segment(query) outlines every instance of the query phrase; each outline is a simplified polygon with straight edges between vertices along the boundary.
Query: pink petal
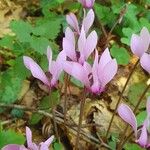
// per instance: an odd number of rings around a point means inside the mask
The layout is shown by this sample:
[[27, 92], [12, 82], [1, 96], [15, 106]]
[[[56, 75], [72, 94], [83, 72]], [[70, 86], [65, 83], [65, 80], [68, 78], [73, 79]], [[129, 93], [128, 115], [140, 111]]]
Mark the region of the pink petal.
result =
[[74, 45], [70, 42], [71, 41], [65, 38], [63, 38], [63, 49], [68, 57], [72, 60], [75, 61], [77, 60], [76, 55], [75, 49]]
[[50, 71], [52, 75], [51, 84], [51, 86], [54, 86], [58, 80], [61, 73], [62, 73], [63, 69], [63, 63], [66, 59], [66, 55], [64, 51], [61, 51], [58, 55], [56, 61], [52, 61], [52, 64], [51, 71]]
[[63, 67], [64, 71], [71, 75], [72, 76], [77, 79], [87, 87], [89, 88], [90, 83], [89, 83], [87, 71], [85, 69], [82, 65], [76, 62], [73, 62], [65, 61]]
[[145, 125], [144, 124], [141, 130], [141, 133], [139, 138], [136, 142], [140, 144], [141, 146], [145, 148], [146, 147], [147, 147], [148, 142], [147, 144], [148, 140], [148, 135], [147, 130]]
[[87, 15], [83, 20], [83, 25], [86, 33], [88, 33], [88, 32], [94, 21], [94, 13], [92, 9], [88, 11], [90, 12], [87, 13]]
[[86, 8], [92, 8], [94, 4], [95, 0], [85, 0], [86, 2]]
[[[21, 145], [13, 144], [9, 144], [7, 145], [0, 150], [22, 150], [20, 149]], [[26, 150], [27, 150], [27, 149], [26, 148]]]
[[111, 60], [109, 63], [106, 64], [101, 73], [99, 70], [99, 79], [101, 83], [101, 88], [104, 89], [105, 85], [112, 80], [116, 73], [117, 73], [118, 67], [116, 59]]
[[50, 47], [48, 45], [47, 52], [47, 57], [49, 64], [49, 69], [50, 71], [52, 60], [52, 51]]
[[75, 46], [75, 37], [73, 31], [68, 27], [67, 26], [65, 33], [65, 38], [66, 38], [71, 41], [71, 44], [72, 42]]
[[48, 86], [49, 86], [49, 82], [47, 77], [46, 76], [44, 72], [41, 68], [34, 60], [27, 56], [23, 56], [24, 63], [27, 68], [28, 69], [29, 69], [34, 77], [40, 80], [45, 84]]
[[148, 97], [146, 105], [146, 108], [148, 116], [150, 116], [150, 97]]
[[110, 55], [109, 49], [107, 47], [104, 52], [102, 54], [99, 61], [99, 72], [101, 72], [107, 63], [111, 61], [112, 59]]
[[76, 17], [73, 13], [70, 13], [70, 14], [66, 16], [66, 20], [69, 25], [78, 33], [80, 33], [79, 28], [78, 21]]
[[131, 40], [131, 49], [133, 53], [139, 57], [140, 57], [144, 54], [143, 53], [147, 51], [149, 46], [150, 40], [150, 35], [147, 29], [144, 27], [141, 31], [140, 36], [139, 36], [135, 34], [132, 35]]
[[137, 123], [136, 118], [133, 112], [130, 108], [130, 107], [125, 104], [120, 104], [117, 110], [119, 115], [123, 120], [129, 124], [130, 124], [133, 129], [135, 133], [136, 138], [137, 136]]
[[78, 48], [81, 54], [83, 51], [85, 46], [86, 40], [86, 36], [85, 31], [83, 26], [82, 26], [80, 35], [78, 41]]
[[33, 144], [32, 139], [32, 133], [30, 129], [31, 128], [26, 127], [26, 135], [27, 143], [28, 147], [32, 147]]
[[97, 33], [94, 31], [93, 30], [87, 38], [83, 53], [85, 57], [86, 61], [88, 58], [94, 50], [96, 48], [98, 37], [97, 38]]
[[141, 58], [140, 61], [140, 63], [144, 70], [148, 72], [150, 75], [150, 54], [144, 53]]

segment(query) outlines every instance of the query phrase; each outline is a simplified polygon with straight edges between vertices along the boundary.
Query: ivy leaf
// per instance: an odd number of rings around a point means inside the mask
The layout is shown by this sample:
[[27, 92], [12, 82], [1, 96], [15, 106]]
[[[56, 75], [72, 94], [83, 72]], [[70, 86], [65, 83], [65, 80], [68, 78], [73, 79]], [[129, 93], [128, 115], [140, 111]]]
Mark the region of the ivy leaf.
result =
[[115, 58], [116, 58], [118, 64], [123, 65], [127, 65], [128, 64], [130, 60], [130, 56], [126, 49], [122, 47], [120, 47], [117, 45], [113, 45], [111, 49], [110, 48], [111, 55]]
[[54, 145], [54, 150], [63, 150], [64, 149], [62, 144], [60, 143], [55, 142]]
[[51, 39], [51, 40], [55, 39], [60, 31], [60, 27], [62, 19], [58, 19], [60, 18], [53, 20], [43, 19], [37, 22], [37, 24], [33, 29], [32, 31], [34, 35], [39, 36], [46, 37], [47, 39]]
[[6, 131], [1, 131], [0, 134], [0, 149], [6, 145], [11, 144], [18, 144], [23, 145], [25, 142], [25, 137], [23, 135], [10, 130]]
[[142, 125], [147, 115], [147, 112], [145, 111], [140, 112], [137, 116], [136, 115], [137, 121], [138, 126]]
[[17, 21], [15, 21], [17, 20], [13, 21], [10, 23], [10, 27], [12, 30], [16, 35], [18, 39], [22, 42], [29, 42], [31, 39], [31, 35], [30, 35], [32, 32], [32, 26], [27, 22], [25, 22], [21, 20]]
[[127, 143], [127, 145], [126, 143], [124, 147], [125, 149], [126, 150], [145, 150], [139, 146], [138, 145], [133, 143], [131, 144]]
[[45, 53], [47, 48], [50, 44], [49, 40], [43, 37], [32, 37], [30, 43], [30, 44], [33, 49], [41, 54], [44, 54]]
[[29, 123], [32, 125], [36, 125], [35, 124], [39, 123], [39, 122], [43, 117], [43, 115], [37, 113], [33, 113], [30, 120], [29, 119]]
[[[136, 83], [130, 86], [129, 89], [128, 94], [128, 98], [132, 105], [133, 103], [134, 107], [137, 103], [137, 101], [140, 97], [144, 91], [144, 90], [146, 87], [146, 85], [142, 82], [138, 83]], [[145, 103], [141, 103], [140, 108], [145, 108]]]
[[13, 48], [13, 44], [14, 38], [15, 37], [7, 35], [3, 37], [0, 41], [0, 46], [6, 48], [12, 49]]

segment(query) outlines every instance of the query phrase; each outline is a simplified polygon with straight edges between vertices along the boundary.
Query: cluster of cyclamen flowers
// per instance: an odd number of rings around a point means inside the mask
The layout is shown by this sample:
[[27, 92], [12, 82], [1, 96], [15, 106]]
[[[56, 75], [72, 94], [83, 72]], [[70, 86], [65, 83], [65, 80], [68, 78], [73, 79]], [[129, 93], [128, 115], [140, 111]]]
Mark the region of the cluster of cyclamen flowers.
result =
[[[25, 66], [29, 69], [34, 77], [40, 80], [50, 88], [56, 85], [60, 75], [63, 70], [69, 74], [83, 83], [83, 84], [90, 92], [98, 94], [102, 92], [104, 89], [106, 84], [113, 78], [117, 71], [118, 66], [117, 65], [116, 59], [112, 59], [109, 52], [108, 48], [104, 51], [99, 60], [98, 52], [96, 49], [96, 47], [98, 39], [96, 31], [89, 31], [94, 21], [94, 13], [92, 9], [90, 9], [86, 14], [85, 12], [84, 17], [81, 26], [80, 27], [76, 16], [72, 13], [68, 14], [66, 18], [67, 22], [71, 26], [66, 28], [65, 34], [62, 45], [63, 45], [63, 50], [59, 53], [57, 58], [56, 61], [52, 61], [52, 51], [50, 47], [47, 48], [47, 57], [49, 62], [49, 66], [48, 71], [49, 71], [51, 75], [51, 79], [47, 77], [43, 70], [40, 67], [34, 60], [27, 56], [24, 56], [24, 62]], [[94, 62], [92, 67], [87, 61], [89, 57], [94, 51], [95, 49], [95, 57]]]
[[38, 143], [40, 144], [34, 144], [36, 143], [32, 142], [32, 134], [31, 130], [27, 127], [26, 128], [26, 135], [27, 143], [27, 147], [26, 147], [23, 145], [11, 144], [7, 145], [1, 149], [4, 150], [49, 150], [49, 147], [53, 140], [54, 140], [54, 136], [52, 136], [44, 142]]
[[[121, 104], [118, 108], [118, 113], [120, 117], [132, 127], [135, 134], [136, 141], [141, 147], [148, 148], [150, 147], [150, 139], [149, 141], [150, 135], [149, 137], [150, 133], [150, 97], [149, 97], [147, 101], [146, 109], [147, 111], [147, 116], [141, 127], [140, 126], [138, 130], [137, 123], [137, 121], [135, 116], [133, 112], [130, 108], [130, 107], [125, 104]], [[150, 75], [150, 54], [148, 54], [148, 50], [150, 42], [150, 35], [148, 29], [144, 27], [141, 31], [139, 36], [135, 34], [132, 35], [131, 40], [131, 49], [133, 53], [139, 57], [141, 66], [142, 66], [144, 70], [146, 70]]]

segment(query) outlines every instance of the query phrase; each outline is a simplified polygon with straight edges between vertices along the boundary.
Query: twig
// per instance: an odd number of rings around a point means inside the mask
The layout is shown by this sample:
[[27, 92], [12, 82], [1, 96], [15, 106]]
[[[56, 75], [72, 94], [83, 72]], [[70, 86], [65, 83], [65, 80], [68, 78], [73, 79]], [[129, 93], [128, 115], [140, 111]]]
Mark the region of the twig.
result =
[[[23, 110], [24, 110], [28, 111], [27, 110], [32, 112], [36, 112], [47, 117], [53, 118], [53, 115], [50, 113], [46, 112], [42, 110], [37, 110], [36, 108], [24, 106], [23, 105], [9, 104], [0, 103], [0, 107], [11, 108], [15, 108]], [[99, 144], [101, 144], [98, 139], [93, 136], [89, 134], [84, 132], [81, 130], [81, 134], [83, 135], [83, 140], [84, 140], [91, 143], [92, 142], [97, 145], [99, 146]], [[56, 117], [56, 121], [58, 124], [62, 124], [65, 125], [64, 122], [64, 120], [62, 118]], [[66, 124], [67, 127], [71, 130], [75, 131], [75, 135], [77, 132], [77, 128], [75, 127], [71, 127]], [[107, 145], [108, 148], [109, 146], [105, 143], [104, 145], [102, 144], [105, 148], [106, 146]]]
[[80, 132], [82, 124], [82, 120], [84, 111], [84, 107], [86, 98], [86, 89], [84, 88], [83, 92], [83, 96], [81, 100], [80, 112], [79, 119], [78, 129], [76, 139], [75, 146], [75, 150], [79, 149], [78, 148], [80, 136]]

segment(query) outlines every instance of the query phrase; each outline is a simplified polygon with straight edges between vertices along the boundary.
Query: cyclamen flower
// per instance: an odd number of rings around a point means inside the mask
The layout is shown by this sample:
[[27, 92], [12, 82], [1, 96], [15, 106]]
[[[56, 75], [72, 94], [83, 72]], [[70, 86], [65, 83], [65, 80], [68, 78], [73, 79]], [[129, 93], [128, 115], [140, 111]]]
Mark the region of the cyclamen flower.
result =
[[80, 2], [84, 8], [88, 8], [88, 9], [93, 7], [95, 0], [78, 0], [78, 2]]
[[52, 136], [44, 142], [39, 143], [41, 144], [36, 144], [33, 142], [32, 141], [32, 134], [31, 130], [27, 127], [26, 128], [26, 132], [27, 144], [27, 148], [23, 145], [11, 144], [7, 145], [1, 149], [4, 150], [49, 150], [49, 147], [53, 140], [54, 140], [54, 136]]
[[98, 37], [97, 38], [97, 33], [94, 31], [91, 32], [88, 36], [87, 38], [83, 27], [82, 28], [80, 36], [79, 36], [77, 49], [76, 50], [75, 38], [74, 34], [70, 28], [69, 27], [66, 29], [65, 36], [63, 39], [63, 49], [68, 57], [73, 61], [76, 61], [82, 64], [85, 62], [94, 50], [96, 48]]
[[145, 120], [139, 130], [137, 128], [137, 121], [135, 116], [132, 110], [125, 104], [121, 104], [118, 108], [118, 113], [121, 118], [131, 126], [135, 134], [136, 141], [141, 147], [148, 148], [150, 147], [150, 142], [149, 140], [150, 136], [149, 138], [150, 132], [149, 128], [150, 126], [150, 96], [147, 101], [146, 108], [147, 112], [147, 116]]
[[49, 62], [49, 66], [48, 70], [51, 74], [52, 76], [51, 80], [47, 77], [45, 73], [37, 63], [31, 58], [27, 56], [23, 56], [24, 63], [27, 69], [29, 69], [34, 77], [40, 80], [46, 85], [49, 87], [55, 86], [56, 83], [60, 75], [63, 70], [62, 69], [62, 63], [64, 59], [65, 61], [66, 57], [64, 51], [61, 51], [58, 56], [56, 60], [57, 61], [52, 61], [52, 51], [50, 47], [48, 47], [47, 50], [47, 57]]
[[148, 50], [150, 42], [150, 35], [148, 29], [145, 27], [143, 27], [140, 33], [140, 35], [133, 34], [131, 38], [131, 49], [133, 53], [139, 57], [141, 57], [144, 53], [145, 52]]
[[100, 60], [99, 58], [98, 60], [98, 52], [96, 51], [94, 63], [92, 67], [91, 66], [91, 65], [86, 62], [83, 63], [83, 65], [79, 64], [78, 62], [64, 61], [64, 63], [63, 67], [66, 72], [71, 75], [75, 78], [79, 80], [85, 87], [93, 93], [97, 93], [95, 94], [101, 93], [104, 89], [107, 83], [110, 82], [116, 73], [117, 71], [117, 64], [116, 60], [111, 58], [110, 53], [108, 49], [106, 49], [101, 56]]
[[[84, 27], [85, 33], [89, 33], [88, 32], [94, 21], [94, 17], [95, 17], [93, 10], [91, 10], [93, 9], [89, 10], [87, 14], [86, 13], [84, 19], [83, 17], [82, 26]], [[69, 13], [71, 14], [66, 15], [66, 20], [67, 22], [72, 28], [76, 33], [78, 33], [79, 36], [80, 34], [80, 29], [78, 21], [76, 16], [72, 13]]]

